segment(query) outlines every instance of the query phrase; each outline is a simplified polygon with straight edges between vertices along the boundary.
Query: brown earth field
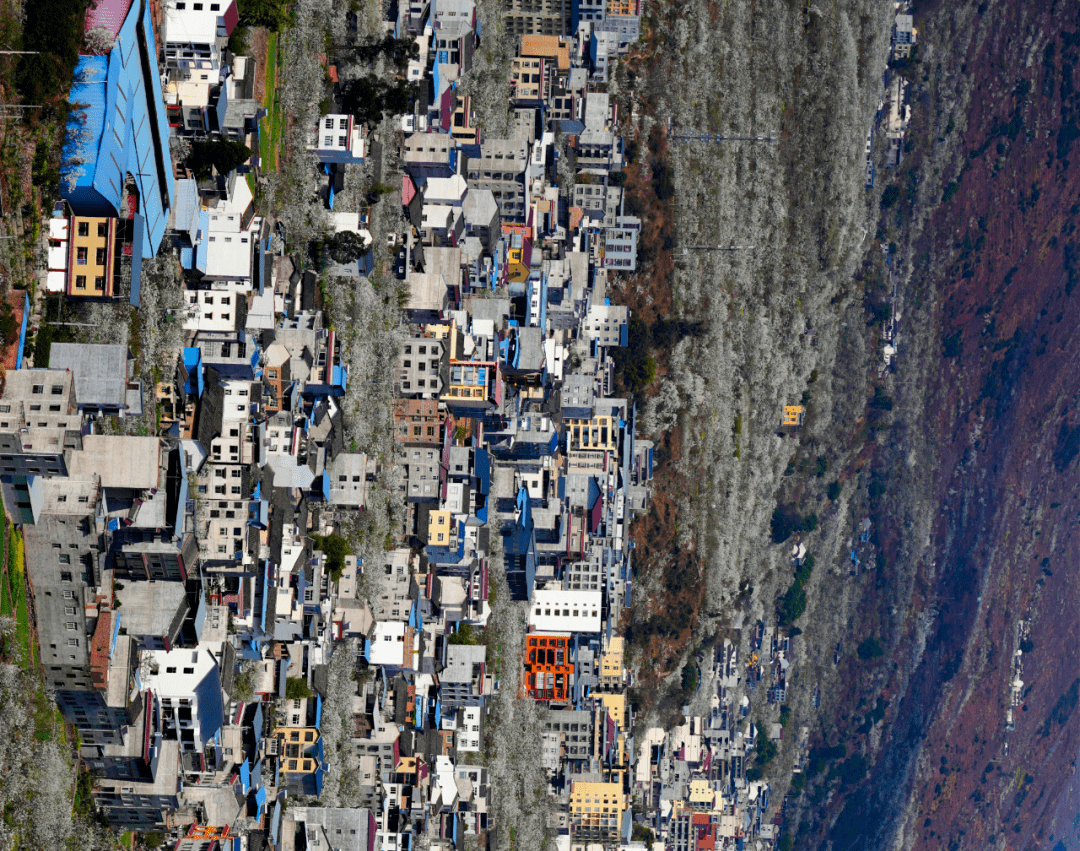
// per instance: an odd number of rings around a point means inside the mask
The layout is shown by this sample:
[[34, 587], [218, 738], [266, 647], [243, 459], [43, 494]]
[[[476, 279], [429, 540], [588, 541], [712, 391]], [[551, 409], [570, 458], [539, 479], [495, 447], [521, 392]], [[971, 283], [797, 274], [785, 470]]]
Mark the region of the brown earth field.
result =
[[[910, 613], [936, 611], [919, 663], [903, 694], [894, 695], [880, 755], [865, 782], [828, 806], [832, 814], [797, 840], [826, 842], [833, 848], [903, 847], [917, 849], [1009, 848], [1080, 849], [1080, 786], [1075, 772], [1080, 749], [1080, 711], [1076, 710], [1080, 672], [1080, 505], [1076, 486], [1080, 448], [1080, 248], [1075, 230], [1080, 219], [1080, 100], [1075, 66], [1080, 65], [1080, 5], [1060, 3], [979, 5], [979, 12], [994, 15], [995, 37], [975, 40], [944, 3], [923, 4], [916, 11], [919, 29], [971, 82], [972, 96], [960, 129], [954, 130], [947, 102], [915, 67], [912, 137], [929, 141], [901, 169], [896, 221], [910, 222], [914, 187], [934, 165], [954, 175], [923, 228], [909, 227], [912, 296], [933, 312], [938, 336], [936, 362], [923, 369], [924, 383], [898, 395], [897, 420], [918, 414], [919, 421], [905, 424], [926, 433], [935, 461], [931, 488], [921, 497], [939, 509], [932, 536], [936, 568], [921, 575]], [[1006, 731], [1011, 661], [1020, 641], [1016, 626], [1022, 618], [1029, 622], [1031, 650], [1023, 656], [1023, 687], [1013, 732]], [[883, 477], [902, 478], [903, 449], [894, 445], [880, 451], [874, 462]], [[960, 133], [960, 147], [951, 163], [931, 159], [930, 147], [952, 132]], [[882, 541], [891, 561], [906, 530], [886, 522]], [[905, 371], [902, 347], [897, 369]]]

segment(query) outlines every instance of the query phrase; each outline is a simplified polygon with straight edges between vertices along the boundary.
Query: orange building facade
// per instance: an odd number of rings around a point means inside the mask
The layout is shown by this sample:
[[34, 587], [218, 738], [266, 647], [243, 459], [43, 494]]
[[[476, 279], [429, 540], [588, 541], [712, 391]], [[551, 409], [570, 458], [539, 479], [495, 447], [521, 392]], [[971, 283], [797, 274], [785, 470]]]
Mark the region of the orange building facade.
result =
[[525, 661], [524, 666], [525, 675], [524, 680], [525, 690], [529, 697], [542, 701], [565, 701], [569, 699], [574, 667], [570, 650], [570, 634], [555, 634], [533, 633], [526, 637]]

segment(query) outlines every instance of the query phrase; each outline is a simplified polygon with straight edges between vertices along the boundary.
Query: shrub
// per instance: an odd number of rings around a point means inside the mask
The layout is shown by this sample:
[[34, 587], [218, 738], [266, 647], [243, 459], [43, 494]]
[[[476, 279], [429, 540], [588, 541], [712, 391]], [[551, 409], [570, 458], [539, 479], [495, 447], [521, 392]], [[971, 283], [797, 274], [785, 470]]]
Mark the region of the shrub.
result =
[[884, 648], [878, 639], [872, 636], [861, 641], [857, 647], [857, 655], [861, 660], [866, 661], [878, 658], [882, 656], [884, 652]]
[[286, 684], [286, 698], [292, 700], [309, 698], [313, 697], [313, 693], [305, 680], [297, 677], [287, 677]]
[[699, 682], [699, 674], [696, 664], [689, 660], [683, 668], [681, 676], [681, 688], [684, 699], [691, 697], [696, 692]]
[[1025, 639], [1021, 640], [1019, 647], [1022, 652], [1026, 654], [1030, 653], [1034, 650], [1034, 646], [1033, 642], [1029, 639]]
[[828, 462], [826, 456], [822, 455], [817, 457], [816, 462], [816, 476], [820, 478], [824, 477], [828, 469]]
[[449, 644], [454, 645], [476, 645], [480, 643], [476, 632], [470, 624], [466, 623], [462, 623], [456, 631], [449, 636]]
[[886, 209], [891, 208], [899, 198], [899, 190], [896, 186], [890, 185], [883, 192], [881, 199], [881, 208]]
[[829, 500], [834, 501], [839, 497], [841, 489], [840, 485], [838, 481], [834, 481], [828, 485], [826, 493]]

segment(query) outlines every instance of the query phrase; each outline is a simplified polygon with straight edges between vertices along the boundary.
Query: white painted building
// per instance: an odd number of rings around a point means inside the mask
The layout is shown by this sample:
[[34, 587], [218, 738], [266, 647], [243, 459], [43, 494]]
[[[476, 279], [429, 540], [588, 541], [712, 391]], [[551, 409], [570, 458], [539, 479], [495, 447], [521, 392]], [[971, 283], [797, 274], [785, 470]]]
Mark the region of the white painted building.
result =
[[224, 722], [224, 707], [218, 663], [207, 647], [199, 647], [194, 649], [150, 650], [143, 652], [140, 673], [141, 684], [144, 690], [152, 691], [161, 702], [163, 730], [166, 738], [178, 738], [182, 751], [202, 752], [206, 744], [214, 738]]
[[600, 633], [602, 624], [601, 613], [602, 591], [583, 590], [541, 589], [534, 592], [533, 602], [529, 617], [529, 625], [539, 631], [548, 632]]

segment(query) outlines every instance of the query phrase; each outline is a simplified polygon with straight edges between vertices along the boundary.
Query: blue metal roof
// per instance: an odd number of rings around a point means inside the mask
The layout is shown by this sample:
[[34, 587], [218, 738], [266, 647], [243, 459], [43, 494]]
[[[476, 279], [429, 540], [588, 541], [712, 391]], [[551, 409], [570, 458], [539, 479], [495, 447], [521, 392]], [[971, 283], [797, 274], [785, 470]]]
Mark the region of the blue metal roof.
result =
[[199, 220], [196, 238], [196, 246], [195, 268], [205, 274], [207, 267], [209, 216], [209, 211], [202, 211], [199, 216]]
[[182, 536], [184, 528], [184, 514], [186, 509], [189, 492], [188, 472], [186, 468], [186, 464], [185, 451], [178, 451], [179, 465], [179, 489], [176, 513], [173, 520], [174, 533], [178, 536]]
[[174, 220], [176, 230], [187, 233], [191, 235], [198, 227], [200, 208], [198, 200], [197, 182], [193, 179], [181, 179], [176, 182], [176, 199], [174, 203]]
[[195, 689], [195, 696], [197, 704], [201, 735], [204, 743], [210, 741], [219, 730], [224, 722], [224, 707], [222, 702], [220, 678], [218, 670], [215, 666], [198, 685]]
[[135, 224], [142, 229], [149, 254], [156, 254], [164, 233], [175, 184], [167, 147], [169, 134], [157, 64], [157, 50], [149, 3], [132, 5], [108, 56], [80, 56], [68, 100], [74, 108], [68, 117], [68, 134], [62, 156], [61, 170], [65, 177], [60, 190], [76, 214], [128, 217], [128, 210], [123, 207], [125, 178], [132, 177], [138, 190], [138, 210], [143, 218]]
[[23, 364], [26, 336], [29, 316], [31, 311], [28, 291], [25, 295], [24, 306], [19, 336], [17, 355], [17, 369], [21, 369]]
[[134, 223], [131, 246], [132, 250], [131, 259], [131, 283], [129, 300], [132, 305], [138, 307], [140, 303], [141, 289], [141, 273], [144, 248], [144, 240], [145, 220], [142, 214], [138, 213], [132, 218]]

